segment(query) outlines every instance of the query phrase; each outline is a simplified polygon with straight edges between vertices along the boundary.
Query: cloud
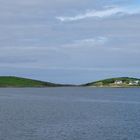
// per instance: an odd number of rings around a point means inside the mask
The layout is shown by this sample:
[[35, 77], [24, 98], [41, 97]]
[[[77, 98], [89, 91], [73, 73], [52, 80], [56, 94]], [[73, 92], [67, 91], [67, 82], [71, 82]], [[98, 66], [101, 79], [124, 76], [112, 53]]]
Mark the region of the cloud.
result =
[[89, 10], [85, 13], [74, 16], [69, 17], [65, 17], [61, 16], [55, 18], [59, 20], [62, 22], [75, 21], [84, 19], [89, 18], [97, 17], [98, 18], [104, 18], [109, 17], [115, 15], [130, 15], [140, 13], [140, 10], [138, 8], [126, 7], [117, 7], [113, 6], [115, 7], [107, 7], [103, 10], [90, 10], [89, 12]]
[[103, 44], [107, 42], [108, 38], [104, 37], [95, 37], [97, 38], [92, 38], [80, 40], [75, 41], [77, 45], [78, 43], [78, 45], [81, 44], [79, 45], [90, 44]]
[[78, 48], [81, 47], [79, 48], [84, 47], [92, 47], [105, 44], [107, 41], [108, 43], [108, 38], [106, 37], [104, 37], [100, 36], [102, 37], [90, 38], [78, 40], [75, 40], [73, 43], [67, 44], [60, 46], [63, 48]]
[[125, 70], [131, 71], [133, 72], [135, 68], [136, 67], [129, 68], [129, 70], [128, 69], [127, 67], [78, 67], [74, 66], [76, 67], [48, 67], [45, 69], [50, 70], [59, 70], [74, 71], [127, 71]]

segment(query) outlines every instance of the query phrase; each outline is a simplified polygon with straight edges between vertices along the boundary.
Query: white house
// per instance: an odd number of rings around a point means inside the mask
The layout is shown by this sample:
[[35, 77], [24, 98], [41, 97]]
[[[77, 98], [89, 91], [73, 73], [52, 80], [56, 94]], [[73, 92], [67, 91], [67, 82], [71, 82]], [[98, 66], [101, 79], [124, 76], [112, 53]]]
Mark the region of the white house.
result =
[[116, 80], [114, 83], [118, 85], [123, 84], [123, 81], [119, 80]]
[[133, 81], [131, 81], [130, 80], [129, 85], [133, 85]]
[[130, 85], [139, 85], [140, 81], [138, 80], [134, 81], [130, 81], [129, 84]]
[[136, 80], [135, 83], [137, 86], [139, 84], [139, 80]]

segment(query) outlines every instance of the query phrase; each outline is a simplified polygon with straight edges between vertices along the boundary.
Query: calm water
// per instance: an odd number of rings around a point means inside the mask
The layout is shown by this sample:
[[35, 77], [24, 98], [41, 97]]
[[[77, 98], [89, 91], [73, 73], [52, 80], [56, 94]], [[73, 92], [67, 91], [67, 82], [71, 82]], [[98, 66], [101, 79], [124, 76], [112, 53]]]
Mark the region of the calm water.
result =
[[140, 89], [108, 89], [80, 88], [54, 88], [32, 89], [0, 89], [0, 140], [140, 140]]

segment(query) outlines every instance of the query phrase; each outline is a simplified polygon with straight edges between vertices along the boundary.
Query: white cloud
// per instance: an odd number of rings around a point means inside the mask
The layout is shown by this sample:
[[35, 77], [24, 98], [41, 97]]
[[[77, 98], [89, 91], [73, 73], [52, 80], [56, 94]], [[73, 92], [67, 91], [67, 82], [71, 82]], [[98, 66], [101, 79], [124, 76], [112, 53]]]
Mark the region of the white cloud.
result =
[[80, 40], [75, 41], [77, 45], [78, 44], [83, 44], [81, 45], [88, 44], [104, 44], [108, 39], [105, 37], [98, 37], [96, 38], [92, 38]]
[[91, 10], [85, 13], [74, 16], [69, 17], [65, 17], [61, 16], [55, 18], [59, 20], [62, 22], [71, 21], [75, 21], [83, 19], [95, 17], [99, 18], [103, 18], [112, 16], [117, 14], [124, 15], [126, 14], [127, 15], [135, 14], [140, 13], [140, 10], [138, 8], [126, 7], [117, 7], [113, 6], [115, 7], [109, 7], [106, 9], [98, 11], [99, 10]]
[[78, 48], [81, 47], [79, 48], [84, 47], [95, 47], [96, 46], [105, 44], [108, 40], [108, 38], [106, 37], [98, 37], [94, 38], [89, 38], [80, 40], [76, 40], [72, 43], [63, 45], [60, 47], [69, 48]]

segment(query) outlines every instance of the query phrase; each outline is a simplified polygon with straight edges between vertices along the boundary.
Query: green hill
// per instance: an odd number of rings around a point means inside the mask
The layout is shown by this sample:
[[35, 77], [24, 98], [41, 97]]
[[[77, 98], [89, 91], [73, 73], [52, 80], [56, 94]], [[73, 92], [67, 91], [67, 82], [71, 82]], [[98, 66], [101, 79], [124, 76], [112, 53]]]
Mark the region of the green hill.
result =
[[[10, 76], [0, 76], [0, 87], [52, 87], [69, 86], [75, 86], [73, 85], [68, 85], [58, 84], [47, 82], [36, 80], [25, 78]], [[80, 86], [84, 86], [101, 87], [140, 87], [140, 79], [136, 78], [124, 77], [120, 77], [118, 78], [114, 78], [106, 79], [102, 80], [89, 83], [82, 85]]]
[[46, 82], [35, 80], [24, 78], [17, 77], [11, 76], [0, 76], [0, 87], [50, 87], [63, 86], [60, 84], [56, 84], [48, 82]]
[[83, 86], [87, 86], [100, 87], [139, 87], [140, 85], [140, 79], [136, 78], [124, 77], [120, 77], [118, 78], [114, 78], [106, 79], [102, 80], [89, 83], [83, 85]]

